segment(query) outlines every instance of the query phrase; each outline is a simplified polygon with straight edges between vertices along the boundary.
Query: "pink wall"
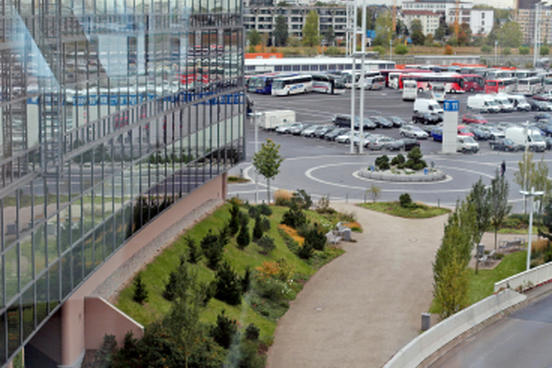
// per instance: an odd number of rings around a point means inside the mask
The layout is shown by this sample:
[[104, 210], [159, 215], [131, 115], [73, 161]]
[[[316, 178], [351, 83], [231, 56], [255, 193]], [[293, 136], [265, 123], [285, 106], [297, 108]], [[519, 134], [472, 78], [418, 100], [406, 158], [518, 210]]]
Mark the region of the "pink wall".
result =
[[[71, 365], [80, 357], [85, 349], [98, 349], [105, 334], [112, 334], [118, 337], [125, 335], [129, 328], [136, 333], [140, 330], [131, 319], [111, 305], [89, 300], [87, 297], [94, 296], [94, 291], [114, 272], [135, 254], [186, 216], [190, 214], [208, 200], [216, 199], [224, 200], [226, 195], [226, 173], [211, 180], [174, 204], [159, 217], [134, 235], [125, 245], [114, 254], [82, 285], [78, 288], [62, 307], [61, 339], [62, 343], [62, 365]], [[108, 313], [113, 323], [104, 323], [99, 316], [101, 311]], [[134, 273], [129, 273], [126, 282], [130, 281], [143, 265], [132, 272]]]
[[85, 348], [88, 350], [96, 349], [101, 345], [106, 334], [115, 336], [118, 346], [122, 346], [126, 332], [132, 332], [134, 337], [139, 338], [143, 336], [143, 326], [129, 317], [107, 301], [100, 297], [87, 297], [84, 299], [85, 321], [84, 325], [85, 333]]

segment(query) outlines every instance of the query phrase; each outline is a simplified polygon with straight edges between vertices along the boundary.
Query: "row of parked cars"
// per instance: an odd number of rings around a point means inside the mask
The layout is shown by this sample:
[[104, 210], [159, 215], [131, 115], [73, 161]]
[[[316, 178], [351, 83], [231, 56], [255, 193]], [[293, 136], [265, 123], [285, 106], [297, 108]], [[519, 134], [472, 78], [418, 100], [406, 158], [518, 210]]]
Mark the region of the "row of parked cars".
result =
[[420, 145], [417, 139], [424, 139], [428, 137], [427, 133], [411, 124], [407, 124], [404, 120], [399, 117], [394, 116], [389, 118], [381, 116], [371, 116], [364, 119], [363, 130], [370, 130], [379, 127], [387, 128], [400, 127], [402, 138], [397, 139], [381, 134], [376, 134], [366, 131], [360, 132], [360, 120], [357, 116], [354, 123], [355, 130], [351, 133], [351, 119], [349, 115], [339, 114], [334, 117], [333, 123], [325, 124], [293, 123], [279, 125], [275, 130], [277, 133], [298, 135], [309, 138], [317, 138], [344, 144], [350, 144], [352, 141], [355, 146], [362, 145], [367, 148], [373, 150], [409, 150]]
[[528, 98], [522, 95], [500, 93], [498, 94], [478, 94], [468, 97], [467, 102], [468, 109], [485, 113], [513, 112], [514, 111], [552, 111], [552, 102], [539, 95]]

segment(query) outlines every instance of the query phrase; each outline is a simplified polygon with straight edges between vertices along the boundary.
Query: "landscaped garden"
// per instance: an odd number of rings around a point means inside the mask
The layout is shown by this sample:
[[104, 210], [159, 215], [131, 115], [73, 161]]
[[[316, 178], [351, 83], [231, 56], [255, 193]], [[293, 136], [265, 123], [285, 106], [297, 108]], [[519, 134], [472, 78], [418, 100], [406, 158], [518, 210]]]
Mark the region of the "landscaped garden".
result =
[[159, 356], [171, 357], [163, 366], [213, 367], [229, 364], [241, 367], [264, 367], [264, 356], [272, 341], [276, 324], [304, 284], [320, 267], [343, 253], [343, 249], [327, 245], [325, 235], [338, 221], [355, 223], [354, 215], [340, 214], [330, 208], [327, 200], [323, 199], [315, 206], [304, 190], [291, 194], [275, 196], [275, 205], [252, 205], [233, 199], [188, 231], [143, 269], [120, 294], [116, 303], [120, 309], [145, 326], [145, 334], [141, 341], [129, 336], [120, 350], [113, 346], [113, 341], [106, 338], [103, 353], [107, 350], [115, 363], [126, 361], [126, 367], [149, 366]]

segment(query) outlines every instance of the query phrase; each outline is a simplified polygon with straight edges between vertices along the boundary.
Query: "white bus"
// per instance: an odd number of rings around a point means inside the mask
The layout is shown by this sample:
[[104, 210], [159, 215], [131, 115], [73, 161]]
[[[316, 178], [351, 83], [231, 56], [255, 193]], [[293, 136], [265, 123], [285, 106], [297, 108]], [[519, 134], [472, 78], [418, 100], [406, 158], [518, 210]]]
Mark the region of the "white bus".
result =
[[341, 78], [333, 75], [325, 74], [312, 74], [312, 91], [315, 92], [330, 94], [345, 94], [345, 84], [343, 83]]
[[418, 91], [418, 84], [416, 80], [405, 80], [403, 83], [403, 88], [402, 97], [403, 101], [412, 101], [416, 100]]
[[[256, 58], [250, 59], [248, 58], [244, 60], [245, 73], [249, 74], [256, 74], [272, 72], [289, 72], [312, 73], [353, 70], [353, 59], [348, 57], [285, 57], [283, 58], [276, 58], [260, 59]], [[395, 62], [384, 60], [370, 59], [365, 61], [365, 70], [374, 71], [385, 69], [391, 69], [395, 68]], [[358, 73], [361, 68], [360, 61], [356, 59], [355, 68]]]
[[388, 86], [391, 88], [395, 89], [399, 89], [399, 78], [401, 74], [404, 74], [401, 72], [393, 72], [388, 74]]
[[444, 102], [444, 101], [446, 97], [446, 89], [444, 83], [432, 83], [431, 86], [431, 94], [433, 98], [434, 99], [439, 102]]
[[532, 95], [540, 92], [542, 83], [541, 78], [535, 77], [531, 77], [527, 78], [522, 78], [517, 81], [517, 86], [516, 91], [523, 94], [528, 95]]
[[271, 94], [274, 96], [286, 96], [294, 94], [307, 93], [312, 91], [313, 87], [312, 76], [310, 75], [300, 75], [296, 76], [281, 78], [277, 78], [273, 80], [272, 86], [272, 90]]

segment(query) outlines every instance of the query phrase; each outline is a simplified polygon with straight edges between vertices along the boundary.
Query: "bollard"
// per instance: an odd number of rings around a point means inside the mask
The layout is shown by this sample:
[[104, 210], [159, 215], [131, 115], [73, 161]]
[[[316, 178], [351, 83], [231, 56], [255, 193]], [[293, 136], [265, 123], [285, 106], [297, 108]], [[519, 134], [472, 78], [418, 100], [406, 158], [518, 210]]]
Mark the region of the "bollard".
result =
[[428, 330], [431, 326], [431, 314], [429, 313], [422, 313], [421, 316], [421, 330], [424, 331]]

